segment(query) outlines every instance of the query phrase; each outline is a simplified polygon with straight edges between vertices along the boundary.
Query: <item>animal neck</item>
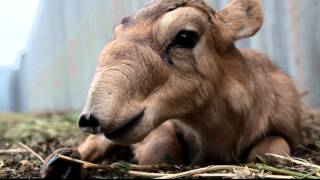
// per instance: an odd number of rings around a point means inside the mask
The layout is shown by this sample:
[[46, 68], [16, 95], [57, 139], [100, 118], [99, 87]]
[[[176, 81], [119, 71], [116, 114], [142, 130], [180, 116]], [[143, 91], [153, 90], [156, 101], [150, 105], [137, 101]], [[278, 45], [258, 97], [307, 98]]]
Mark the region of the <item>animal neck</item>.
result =
[[[217, 107], [214, 103], [206, 108], [196, 113], [189, 116], [182, 120], [186, 125], [193, 129], [194, 132], [199, 141], [200, 146], [200, 150], [205, 152], [200, 152], [203, 156], [213, 161], [225, 163], [228, 163], [233, 161], [235, 157], [239, 156], [239, 152], [237, 148], [237, 143], [240, 137], [240, 132], [244, 123], [243, 124], [243, 119], [234, 112], [229, 109], [227, 104], [221, 104]], [[223, 156], [226, 159], [222, 159]]]
[[223, 63], [225, 68], [221, 70], [221, 74], [218, 84], [213, 89], [210, 96], [211, 98], [203, 107], [182, 119], [185, 124], [193, 129], [199, 138], [201, 146], [207, 146], [212, 148], [201, 148], [204, 149], [211, 149], [215, 146], [215, 149], [209, 152], [204, 152], [209, 154], [208, 156], [215, 160], [219, 160], [219, 157], [225, 157], [226, 152], [229, 156], [227, 159], [231, 161], [241, 153], [241, 149], [237, 149], [239, 140], [241, 137], [241, 132], [245, 127], [245, 117], [248, 115], [249, 109], [253, 101], [250, 95], [251, 91], [249, 82], [252, 77], [245, 60], [237, 49], [233, 49], [228, 58]]
[[226, 100], [217, 100], [217, 99], [222, 97], [218, 97], [216, 100], [212, 102], [204, 108], [192, 114], [187, 115], [186, 117], [182, 119], [182, 122], [189, 126], [193, 129], [199, 134], [203, 137], [211, 137], [225, 135], [229, 136], [238, 131], [237, 129], [241, 128], [241, 125], [243, 121], [243, 115], [235, 111]]

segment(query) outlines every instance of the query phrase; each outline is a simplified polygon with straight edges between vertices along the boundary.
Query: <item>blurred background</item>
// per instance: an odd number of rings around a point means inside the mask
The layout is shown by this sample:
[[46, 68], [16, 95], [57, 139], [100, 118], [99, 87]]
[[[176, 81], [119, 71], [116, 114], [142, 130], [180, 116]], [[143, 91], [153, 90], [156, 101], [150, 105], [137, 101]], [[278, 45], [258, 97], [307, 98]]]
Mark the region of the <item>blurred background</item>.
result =
[[[0, 0], [0, 104], [0, 112], [48, 112], [77, 111], [81, 110], [84, 104], [89, 86], [92, 79], [99, 54], [105, 45], [111, 38], [114, 27], [119, 24], [122, 18], [132, 14], [145, 4], [147, 0], [37, 0], [30, 0], [26, 1], [16, 0]], [[298, 87], [306, 105], [310, 107], [320, 107], [320, 18], [319, 14], [320, 0], [263, 0], [266, 15], [263, 28], [255, 37], [238, 42], [238, 47], [251, 47], [267, 54], [279, 66], [293, 78]], [[214, 9], [220, 10], [229, 0], [208, 0]]]

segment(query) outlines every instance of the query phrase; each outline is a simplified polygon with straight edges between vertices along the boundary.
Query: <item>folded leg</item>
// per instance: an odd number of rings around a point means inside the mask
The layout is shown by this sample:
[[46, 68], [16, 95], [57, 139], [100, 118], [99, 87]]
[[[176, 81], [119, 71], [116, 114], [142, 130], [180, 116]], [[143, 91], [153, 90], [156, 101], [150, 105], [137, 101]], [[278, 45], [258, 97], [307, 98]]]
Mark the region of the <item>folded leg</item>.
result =
[[80, 165], [72, 163], [58, 159], [55, 155], [59, 154], [74, 158], [75, 159], [80, 159], [85, 161], [94, 162], [104, 157], [110, 151], [117, 146], [117, 145], [112, 142], [101, 135], [90, 135], [83, 144], [82, 144], [77, 148], [62, 148], [56, 151], [48, 157], [46, 158], [46, 162], [42, 169], [41, 174], [43, 178], [78, 178], [83, 176], [84, 174]]
[[257, 159], [257, 157], [260, 157], [269, 162], [272, 163], [272, 158], [271, 158], [265, 155], [268, 154], [275, 154], [285, 156], [290, 155], [291, 152], [290, 149], [288, 142], [283, 138], [279, 136], [269, 136], [260, 141], [251, 151], [249, 154], [248, 158], [248, 162], [255, 162]]
[[174, 160], [176, 164], [181, 164], [183, 161], [183, 154], [182, 149], [180, 145], [176, 136], [176, 132], [173, 125], [170, 121], [165, 123], [151, 133], [140, 143], [133, 145], [133, 150], [136, 159], [140, 165], [148, 165], [164, 163], [166, 156], [170, 156]]

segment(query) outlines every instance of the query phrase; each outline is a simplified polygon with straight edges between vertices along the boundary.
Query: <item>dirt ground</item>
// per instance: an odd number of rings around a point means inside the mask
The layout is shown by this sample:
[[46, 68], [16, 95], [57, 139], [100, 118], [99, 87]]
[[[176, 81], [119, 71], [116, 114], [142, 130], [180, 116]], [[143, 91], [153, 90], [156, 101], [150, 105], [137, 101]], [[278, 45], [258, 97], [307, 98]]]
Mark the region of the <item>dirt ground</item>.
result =
[[[84, 140], [86, 135], [80, 132], [76, 125], [77, 113], [58, 113], [52, 114], [49, 113], [45, 114], [0, 114], [0, 178], [39, 178], [40, 176], [39, 172], [42, 164], [40, 160], [35, 157], [29, 152], [22, 148], [19, 144], [19, 141], [31, 148], [42, 157], [45, 158], [54, 151], [62, 147], [74, 147]], [[293, 155], [294, 156], [305, 160], [314, 164], [320, 165], [320, 110], [309, 110], [305, 110], [304, 116], [303, 133], [303, 143]], [[120, 155], [112, 157], [102, 163], [107, 163], [114, 162], [119, 160], [132, 161], [132, 157], [124, 155], [128, 152], [121, 152]], [[90, 172], [89, 177], [91, 178], [118, 178], [105, 173]], [[299, 169], [291, 164], [287, 166], [297, 169]]]

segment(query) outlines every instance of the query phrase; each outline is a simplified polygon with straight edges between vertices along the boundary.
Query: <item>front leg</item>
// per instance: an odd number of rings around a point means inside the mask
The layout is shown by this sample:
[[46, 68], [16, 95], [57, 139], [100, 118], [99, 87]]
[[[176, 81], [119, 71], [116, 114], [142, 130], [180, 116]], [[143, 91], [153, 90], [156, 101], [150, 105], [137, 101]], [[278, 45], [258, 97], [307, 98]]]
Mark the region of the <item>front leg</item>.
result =
[[90, 135], [83, 144], [81, 144], [78, 148], [78, 150], [81, 156], [81, 159], [85, 161], [91, 162], [95, 162], [103, 158], [108, 153], [114, 149], [115, 147], [119, 146], [108, 139], [103, 135]]
[[44, 178], [78, 178], [84, 176], [82, 169], [80, 165], [71, 163], [72, 162], [67, 162], [57, 158], [55, 155], [59, 154], [74, 158], [79, 159], [90, 162], [94, 162], [104, 157], [110, 151], [117, 146], [116, 144], [107, 139], [102, 135], [90, 135], [83, 144], [82, 144], [77, 148], [63, 148], [56, 151], [53, 154], [46, 158], [46, 162], [41, 171], [41, 176]]
[[273, 163], [272, 158], [269, 157], [265, 154], [275, 154], [279, 155], [286, 156], [290, 155], [291, 152], [290, 147], [288, 143], [283, 137], [277, 136], [269, 136], [260, 141], [250, 152], [248, 158], [247, 157], [248, 162], [255, 162], [259, 159], [256, 158], [260, 157], [268, 163]]
[[176, 136], [176, 132], [174, 127], [171, 122], [166, 122], [158, 128], [152, 132], [141, 142], [132, 146], [133, 147], [133, 151], [135, 155], [135, 159], [137, 160], [140, 165], [151, 165], [164, 163], [166, 162], [165, 157], [170, 156], [174, 160], [176, 164], [182, 164], [183, 160], [183, 151], [179, 142]]

